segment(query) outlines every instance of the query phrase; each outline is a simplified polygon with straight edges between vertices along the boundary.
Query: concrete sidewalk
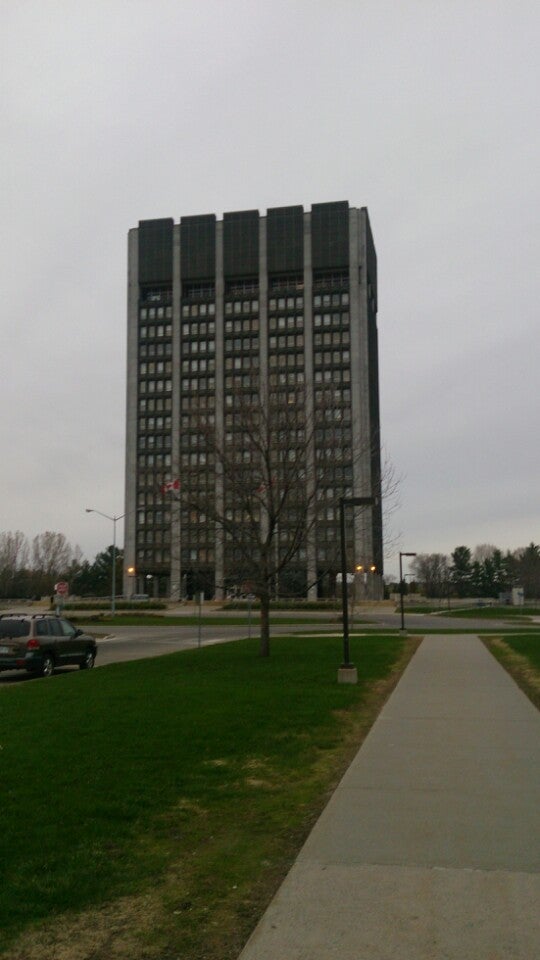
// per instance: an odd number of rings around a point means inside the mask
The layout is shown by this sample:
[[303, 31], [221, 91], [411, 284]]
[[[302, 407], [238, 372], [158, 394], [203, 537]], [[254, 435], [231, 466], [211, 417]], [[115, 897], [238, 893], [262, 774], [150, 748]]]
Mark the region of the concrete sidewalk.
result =
[[532, 960], [540, 955], [540, 715], [475, 636], [427, 636], [420, 647], [308, 839], [291, 871], [241, 954], [241, 960]]

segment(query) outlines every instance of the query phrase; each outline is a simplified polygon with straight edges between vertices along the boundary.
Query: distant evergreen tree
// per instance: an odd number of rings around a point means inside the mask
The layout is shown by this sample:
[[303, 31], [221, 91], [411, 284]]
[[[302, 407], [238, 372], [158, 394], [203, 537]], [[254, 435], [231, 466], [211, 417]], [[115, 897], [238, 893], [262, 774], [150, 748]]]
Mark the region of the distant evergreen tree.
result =
[[473, 567], [471, 550], [465, 546], [457, 546], [451, 556], [452, 562], [450, 572], [450, 579], [452, 584], [453, 592], [459, 597], [467, 597], [472, 595], [473, 591]]

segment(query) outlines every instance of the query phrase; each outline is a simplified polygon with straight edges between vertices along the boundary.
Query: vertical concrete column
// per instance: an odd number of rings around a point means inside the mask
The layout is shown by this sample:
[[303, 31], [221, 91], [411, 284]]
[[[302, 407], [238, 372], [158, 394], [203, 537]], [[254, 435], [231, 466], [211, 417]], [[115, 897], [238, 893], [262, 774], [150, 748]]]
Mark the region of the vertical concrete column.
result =
[[138, 271], [138, 229], [131, 229], [128, 235], [128, 278], [127, 301], [127, 374], [126, 397], [126, 436], [124, 550], [123, 592], [126, 597], [134, 592], [135, 577], [127, 574], [127, 567], [136, 568], [137, 467], [138, 378], [138, 308], [139, 294]]
[[303, 267], [304, 287], [304, 308], [303, 312], [304, 322], [304, 359], [306, 436], [308, 440], [306, 452], [306, 477], [307, 495], [309, 506], [307, 518], [306, 561], [308, 593], [308, 599], [317, 599], [316, 521], [316, 492], [317, 486], [315, 448], [315, 417], [313, 355], [313, 280], [311, 234], [311, 212], [305, 212], [303, 216], [304, 234], [303, 239], [304, 263]]
[[268, 388], [268, 281], [267, 256], [267, 221], [266, 217], [259, 217], [259, 224], [259, 386], [262, 403], [266, 401]]
[[[351, 209], [349, 213], [349, 271], [350, 303], [351, 371], [353, 484], [353, 496], [373, 496], [371, 470], [371, 449], [373, 441], [370, 419], [369, 388], [368, 314], [367, 303], [366, 236], [365, 224], [361, 219], [359, 210]], [[371, 507], [355, 510], [355, 527], [354, 562], [369, 566], [373, 561], [373, 545]]]
[[[259, 263], [258, 268], [259, 274], [258, 278], [259, 292], [259, 392], [261, 406], [268, 416], [269, 401], [268, 318], [268, 268], [267, 245], [267, 221], [266, 217], [259, 217]], [[264, 511], [261, 511], [261, 540], [266, 536], [268, 529], [268, 518]], [[276, 539], [276, 550], [280, 547]]]
[[[223, 221], [216, 221], [216, 265], [215, 288], [215, 433], [217, 450], [223, 449], [224, 440], [225, 393], [224, 384], [224, 294], [225, 290], [224, 275], [223, 230]], [[215, 599], [223, 600], [225, 592], [225, 551], [224, 532], [220, 523], [215, 524]], [[222, 465], [216, 456], [215, 495], [217, 516], [223, 516], [224, 508], [224, 487]]]
[[[180, 223], [173, 226], [173, 247], [172, 336], [172, 447], [171, 478], [182, 480], [180, 465], [181, 401], [181, 269], [180, 248], [181, 242]], [[181, 509], [182, 487], [177, 500], [173, 499], [173, 494], [167, 494], [166, 502], [171, 511], [170, 574], [170, 600], [180, 601], [181, 597]]]

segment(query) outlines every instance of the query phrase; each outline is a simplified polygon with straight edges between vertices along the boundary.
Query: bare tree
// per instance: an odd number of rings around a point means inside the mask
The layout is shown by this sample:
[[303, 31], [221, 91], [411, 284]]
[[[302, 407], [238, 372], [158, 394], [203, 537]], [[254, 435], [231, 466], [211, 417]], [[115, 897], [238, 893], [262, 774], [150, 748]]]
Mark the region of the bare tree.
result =
[[[181, 495], [183, 522], [215, 530], [215, 565], [222, 582], [233, 572], [237, 582], [259, 598], [261, 611], [260, 654], [268, 657], [270, 646], [269, 615], [271, 598], [283, 577], [304, 577], [304, 589], [317, 582], [314, 536], [316, 524], [325, 521], [328, 533], [326, 564], [336, 572], [340, 570], [337, 496], [352, 495], [352, 460], [350, 420], [339, 419], [340, 411], [331, 410], [332, 418], [325, 416], [323, 444], [318, 439], [315, 431], [321, 429], [320, 419], [307, 413], [302, 391], [297, 388], [284, 392], [270, 392], [266, 401], [261, 403], [259, 392], [231, 395], [222, 427], [216, 423], [213, 411], [204, 409], [192, 410], [192, 437], [199, 451], [204, 449], [208, 471], [201, 471], [199, 456], [193, 464], [184, 460], [181, 470]], [[325, 499], [324, 470], [334, 471], [336, 463], [349, 463], [351, 487], [332, 492], [332, 500]], [[355, 523], [352, 516], [346, 534], [350, 555], [355, 541]], [[387, 478], [389, 492], [397, 484], [393, 475]]]
[[448, 595], [449, 581], [449, 564], [448, 557], [442, 554], [435, 553], [433, 554], [419, 554], [411, 561], [411, 568], [425, 596], [430, 597], [442, 597]]
[[394, 556], [402, 539], [402, 533], [392, 529], [390, 525], [393, 516], [401, 506], [400, 495], [400, 489], [404, 477], [398, 473], [387, 449], [383, 447], [381, 451], [381, 484], [382, 514], [384, 529], [384, 560]]
[[497, 552], [498, 548], [494, 544], [483, 543], [485, 544], [480, 544], [475, 547], [472, 556], [472, 561], [481, 564], [488, 560], [492, 559], [493, 555]]
[[261, 613], [261, 656], [269, 656], [269, 611], [273, 586], [280, 574], [305, 548], [307, 538], [314, 521], [315, 484], [309, 480], [313, 473], [308, 462], [313, 432], [307, 429], [303, 405], [292, 394], [286, 403], [274, 401], [264, 405], [245, 396], [237, 398], [231, 425], [221, 434], [217, 431], [213, 417], [201, 412], [198, 417], [198, 428], [215, 466], [217, 489], [200, 484], [200, 469], [184, 471], [182, 478], [182, 499], [184, 507], [197, 513], [216, 527], [216, 552], [222, 552], [226, 569], [234, 571], [239, 581], [259, 598]]
[[20, 530], [0, 533], [0, 591], [3, 596], [9, 596], [16, 578], [19, 573], [28, 566], [29, 550], [27, 538]]
[[52, 590], [54, 578], [67, 575], [75, 559], [81, 553], [77, 547], [74, 551], [63, 533], [47, 531], [34, 537], [32, 544], [32, 565], [40, 583], [40, 589]]

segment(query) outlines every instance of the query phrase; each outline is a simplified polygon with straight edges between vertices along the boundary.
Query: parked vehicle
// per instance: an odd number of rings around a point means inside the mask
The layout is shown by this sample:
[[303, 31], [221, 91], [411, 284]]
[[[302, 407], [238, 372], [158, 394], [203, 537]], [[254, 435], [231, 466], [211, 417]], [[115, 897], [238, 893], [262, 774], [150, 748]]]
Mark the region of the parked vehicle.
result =
[[31, 614], [5, 613], [0, 615], [0, 671], [22, 669], [40, 676], [51, 676], [56, 667], [78, 663], [80, 669], [92, 669], [97, 653], [97, 645], [95, 639], [76, 627], [64, 618], [48, 614]]

